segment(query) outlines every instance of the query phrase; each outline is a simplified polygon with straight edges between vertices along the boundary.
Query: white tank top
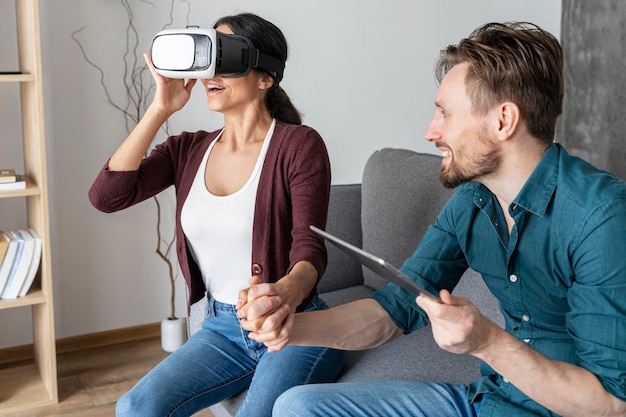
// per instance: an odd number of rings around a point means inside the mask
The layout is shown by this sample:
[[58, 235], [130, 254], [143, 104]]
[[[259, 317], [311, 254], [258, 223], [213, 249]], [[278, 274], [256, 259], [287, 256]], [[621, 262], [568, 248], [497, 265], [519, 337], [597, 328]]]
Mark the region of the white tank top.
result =
[[199, 267], [208, 292], [218, 301], [230, 304], [236, 304], [239, 291], [248, 287], [248, 281], [251, 276], [252, 242], [252, 232], [256, 197], [261, 170], [275, 125], [274, 120], [266, 136], [251, 176], [242, 188], [232, 194], [224, 196], [216, 196], [209, 192], [205, 183], [205, 173], [208, 157], [220, 135], [214, 140], [206, 151], [181, 212], [181, 225], [192, 255]]

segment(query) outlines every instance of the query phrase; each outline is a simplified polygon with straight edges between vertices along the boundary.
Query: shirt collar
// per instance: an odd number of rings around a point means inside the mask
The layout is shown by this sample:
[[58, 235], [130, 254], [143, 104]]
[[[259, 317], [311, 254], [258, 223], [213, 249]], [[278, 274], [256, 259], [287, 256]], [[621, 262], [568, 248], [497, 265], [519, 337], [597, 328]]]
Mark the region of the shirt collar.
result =
[[513, 202], [514, 203], [539, 216], [543, 216], [555, 191], [558, 177], [559, 162], [559, 158], [561, 151], [559, 145], [553, 143], [547, 149], [539, 163], [530, 176]]
[[[560, 154], [563, 149], [558, 145], [553, 143], [547, 149], [539, 163], [530, 176], [513, 202], [513, 206], [517, 205], [534, 214], [540, 216], [544, 216], [557, 184]], [[485, 186], [481, 186], [476, 189], [474, 199], [475, 203], [478, 207], [482, 207], [486, 201], [483, 197], [483, 193], [487, 190]]]

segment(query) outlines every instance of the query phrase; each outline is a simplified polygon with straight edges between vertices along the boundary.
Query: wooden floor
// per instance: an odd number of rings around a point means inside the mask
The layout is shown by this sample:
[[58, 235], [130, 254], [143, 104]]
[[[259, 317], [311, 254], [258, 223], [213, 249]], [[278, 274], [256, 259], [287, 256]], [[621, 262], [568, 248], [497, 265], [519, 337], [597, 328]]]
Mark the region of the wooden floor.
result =
[[[23, 412], [10, 414], [11, 417], [52, 417], [56, 416], [89, 417], [110, 417], [115, 415], [115, 404], [118, 398], [130, 388], [146, 373], [168, 354], [161, 349], [159, 338], [151, 338], [138, 341], [123, 343], [111, 346], [60, 354], [57, 359], [58, 370], [59, 404]], [[196, 417], [211, 417], [215, 416], [208, 409], [193, 415]]]

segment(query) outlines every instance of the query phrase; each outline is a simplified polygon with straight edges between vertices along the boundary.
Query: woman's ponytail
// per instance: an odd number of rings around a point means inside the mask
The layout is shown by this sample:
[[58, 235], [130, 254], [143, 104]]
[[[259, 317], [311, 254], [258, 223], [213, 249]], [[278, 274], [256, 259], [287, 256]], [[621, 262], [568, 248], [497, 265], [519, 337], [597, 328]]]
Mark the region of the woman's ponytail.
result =
[[[246, 37], [251, 40], [255, 48], [286, 63], [288, 55], [288, 47], [286, 39], [280, 29], [272, 23], [254, 14], [248, 13], [243, 13], [237, 15], [221, 17], [214, 25], [214, 29], [223, 24], [230, 26], [235, 34]], [[265, 99], [266, 106], [271, 116], [282, 122], [298, 125], [302, 124], [301, 115], [295, 107], [286, 93], [279, 85], [281, 79], [274, 78], [276, 74], [264, 69], [257, 68], [258, 71], [274, 79], [274, 83], [267, 93]]]
[[302, 119], [301, 114], [292, 103], [289, 97], [279, 84], [274, 84], [268, 91], [265, 98], [265, 103], [271, 117], [272, 117], [282, 122], [291, 124], [300, 125], [302, 124]]

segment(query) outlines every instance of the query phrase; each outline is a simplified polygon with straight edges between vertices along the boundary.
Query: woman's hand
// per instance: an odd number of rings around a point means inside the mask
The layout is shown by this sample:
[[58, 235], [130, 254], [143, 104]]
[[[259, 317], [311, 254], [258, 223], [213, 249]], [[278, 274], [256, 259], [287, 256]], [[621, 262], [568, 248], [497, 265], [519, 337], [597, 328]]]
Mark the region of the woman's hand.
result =
[[190, 97], [192, 89], [198, 80], [194, 79], [187, 80], [183, 79], [176, 79], [164, 77], [157, 73], [154, 67], [149, 54], [144, 53], [144, 58], [155, 82], [156, 86], [156, 90], [151, 107], [155, 110], [170, 115], [184, 107], [188, 101]]
[[262, 283], [258, 276], [253, 276], [249, 281], [250, 288], [240, 291], [237, 304], [238, 316], [241, 320], [242, 327], [250, 332], [249, 337], [257, 342], [266, 344], [270, 351], [282, 349], [288, 342], [287, 331], [285, 327], [290, 318], [292, 323], [295, 309], [284, 302], [280, 294], [280, 287], [276, 284]]
[[270, 351], [282, 349], [288, 342], [288, 328], [292, 326], [294, 313], [296, 309], [313, 289], [317, 281], [318, 274], [316, 268], [307, 261], [301, 261], [296, 263], [289, 273], [274, 283], [262, 283], [260, 277], [254, 275], [249, 282], [249, 288], [240, 292], [237, 303], [238, 313], [243, 328], [251, 332], [248, 337], [258, 342], [266, 344]]
[[[258, 321], [264, 318], [283, 305], [283, 301], [279, 294], [279, 290], [275, 284], [267, 283], [263, 283], [258, 276], [253, 276], [248, 282], [250, 287], [239, 292], [237, 304], [238, 318], [245, 319], [250, 323]], [[259, 327], [252, 324], [251, 325], [255, 327]]]
[[182, 79], [172, 79], [160, 76], [155, 70], [152, 64], [151, 57], [144, 52], [144, 58], [156, 84], [156, 91], [153, 101], [146, 111], [137, 125], [117, 149], [108, 162], [108, 169], [112, 171], [130, 171], [138, 169], [144, 156], [152, 141], [161, 127], [173, 113], [181, 109], [188, 102], [193, 86], [197, 83], [195, 79], [186, 81]]

